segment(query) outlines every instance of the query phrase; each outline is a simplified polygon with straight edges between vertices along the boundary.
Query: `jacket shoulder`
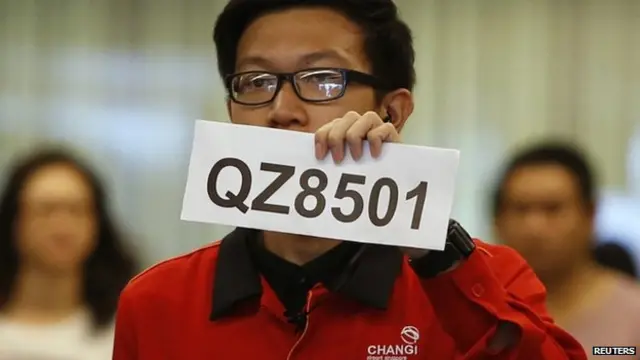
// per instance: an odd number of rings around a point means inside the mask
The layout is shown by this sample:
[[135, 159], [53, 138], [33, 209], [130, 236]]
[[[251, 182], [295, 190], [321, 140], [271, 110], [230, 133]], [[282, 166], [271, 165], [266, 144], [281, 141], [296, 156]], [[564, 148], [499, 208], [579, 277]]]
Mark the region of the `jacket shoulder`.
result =
[[182, 283], [187, 279], [191, 279], [202, 276], [202, 272], [209, 273], [213, 273], [214, 265], [217, 259], [221, 241], [216, 241], [195, 250], [159, 262], [147, 268], [131, 279], [123, 291], [129, 293], [144, 293], [161, 291], [161, 289], [175, 289], [175, 286]]
[[539, 280], [525, 259], [514, 249], [504, 245], [491, 244], [475, 239], [477, 249], [484, 257], [486, 263], [500, 282], [507, 286], [510, 286], [517, 283], [528, 282], [534, 282], [538, 285], [542, 286]]
[[517, 251], [510, 247], [504, 245], [492, 244], [483, 241], [478, 239], [474, 239], [476, 244], [477, 250], [481, 252], [490, 259], [489, 262], [499, 261], [503, 261], [519, 263], [525, 263], [525, 262], [521, 255]]

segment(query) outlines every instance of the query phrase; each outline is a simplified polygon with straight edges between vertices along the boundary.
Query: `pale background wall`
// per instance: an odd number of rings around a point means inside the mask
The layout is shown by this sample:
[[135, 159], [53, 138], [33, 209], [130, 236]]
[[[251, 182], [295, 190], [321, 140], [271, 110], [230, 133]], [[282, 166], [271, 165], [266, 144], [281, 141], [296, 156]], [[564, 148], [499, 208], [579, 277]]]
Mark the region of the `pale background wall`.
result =
[[[96, 164], [113, 191], [114, 208], [147, 263], [197, 247], [225, 233], [229, 228], [180, 222], [179, 217], [194, 119], [226, 120], [223, 89], [217, 75], [210, 30], [223, 1], [169, 0], [1, 0], [0, 5], [0, 178], [7, 163], [16, 155], [46, 141], [66, 141]], [[548, 135], [564, 136], [585, 146], [599, 170], [603, 187], [616, 195], [611, 201], [629, 209], [610, 215], [604, 225], [622, 222], [622, 232], [640, 234], [627, 223], [640, 220], [640, 0], [403, 0], [397, 2], [414, 31], [419, 85], [416, 91], [418, 105], [405, 134], [406, 142], [459, 148], [463, 152], [454, 213], [474, 234], [491, 240], [491, 231], [485, 211], [487, 194], [498, 164], [514, 147]]]

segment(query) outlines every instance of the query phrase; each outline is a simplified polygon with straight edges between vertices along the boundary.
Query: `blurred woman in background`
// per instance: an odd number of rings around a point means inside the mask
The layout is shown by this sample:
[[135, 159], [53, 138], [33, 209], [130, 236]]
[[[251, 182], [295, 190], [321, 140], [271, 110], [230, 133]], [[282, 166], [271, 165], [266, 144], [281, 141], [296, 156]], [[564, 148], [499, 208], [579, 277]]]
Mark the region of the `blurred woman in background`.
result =
[[134, 260], [125, 250], [108, 211], [105, 192], [97, 176], [81, 162], [63, 151], [49, 150], [31, 156], [18, 164], [9, 175], [8, 182], [0, 198], [0, 359], [103, 360], [111, 359], [114, 316], [120, 291], [135, 273]]

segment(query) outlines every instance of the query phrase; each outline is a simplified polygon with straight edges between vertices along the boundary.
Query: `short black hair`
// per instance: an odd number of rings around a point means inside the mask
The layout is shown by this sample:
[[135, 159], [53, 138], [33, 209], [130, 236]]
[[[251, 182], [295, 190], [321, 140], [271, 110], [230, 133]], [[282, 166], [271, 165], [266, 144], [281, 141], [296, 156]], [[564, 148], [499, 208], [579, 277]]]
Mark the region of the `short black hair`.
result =
[[504, 197], [504, 188], [511, 175], [517, 170], [524, 167], [539, 165], [556, 165], [561, 167], [570, 173], [575, 179], [579, 188], [579, 193], [582, 201], [590, 210], [594, 210], [597, 196], [596, 191], [596, 180], [592, 169], [581, 149], [569, 142], [553, 140], [536, 144], [518, 152], [507, 164], [501, 175], [494, 191], [491, 204], [494, 217], [498, 216], [502, 208]]
[[114, 317], [120, 292], [135, 274], [137, 267], [133, 257], [125, 250], [123, 242], [108, 211], [107, 198], [104, 187], [95, 173], [79, 160], [63, 149], [57, 147], [39, 150], [18, 161], [9, 173], [8, 180], [0, 196], [0, 309], [5, 305], [11, 295], [18, 271], [19, 259], [15, 246], [14, 231], [16, 219], [19, 215], [20, 197], [26, 182], [39, 170], [49, 165], [62, 164], [71, 166], [83, 176], [91, 188], [97, 215], [98, 227], [97, 243], [96, 247], [85, 263], [83, 289], [84, 301], [91, 313], [95, 329], [99, 329], [110, 324]]
[[601, 265], [608, 268], [619, 271], [632, 277], [637, 279], [637, 270], [635, 262], [629, 249], [619, 243], [611, 241], [599, 244], [594, 248], [594, 259]]
[[214, 27], [213, 37], [216, 47], [219, 74], [223, 78], [234, 73], [238, 46], [241, 36], [249, 25], [258, 18], [272, 12], [295, 7], [323, 7], [332, 9], [343, 14], [362, 28], [364, 36], [364, 50], [372, 66], [372, 75], [376, 76], [387, 89], [403, 89], [413, 90], [416, 76], [414, 66], [415, 54], [411, 31], [407, 25], [400, 19], [397, 7], [392, 0], [230, 0], [219, 16]]

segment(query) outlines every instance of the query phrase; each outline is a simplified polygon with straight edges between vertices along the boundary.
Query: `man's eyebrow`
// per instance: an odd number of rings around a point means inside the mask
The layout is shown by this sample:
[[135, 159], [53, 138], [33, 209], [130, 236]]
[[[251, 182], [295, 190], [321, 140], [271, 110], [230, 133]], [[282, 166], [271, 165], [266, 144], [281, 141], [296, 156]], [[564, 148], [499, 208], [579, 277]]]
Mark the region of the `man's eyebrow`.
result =
[[259, 56], [248, 56], [243, 58], [237, 62], [236, 67], [239, 69], [250, 66], [255, 66], [267, 69], [273, 67], [273, 63], [267, 59], [263, 57]]
[[324, 51], [319, 51], [307, 54], [300, 59], [300, 65], [316, 62], [322, 60], [336, 60], [339, 62], [344, 64], [349, 63], [348, 59], [342, 55], [338, 52], [333, 50], [322, 50]]
[[[317, 62], [321, 60], [336, 60], [342, 65], [347, 65], [350, 63], [348, 59], [339, 53], [333, 50], [325, 50], [321, 51], [318, 51], [306, 54], [298, 60], [298, 66], [303, 67], [311, 63]], [[251, 66], [255, 66], [267, 69], [272, 69], [276, 68], [275, 64], [270, 60], [257, 54], [256, 56], [247, 56], [238, 61], [237, 66], [238, 69]]]

